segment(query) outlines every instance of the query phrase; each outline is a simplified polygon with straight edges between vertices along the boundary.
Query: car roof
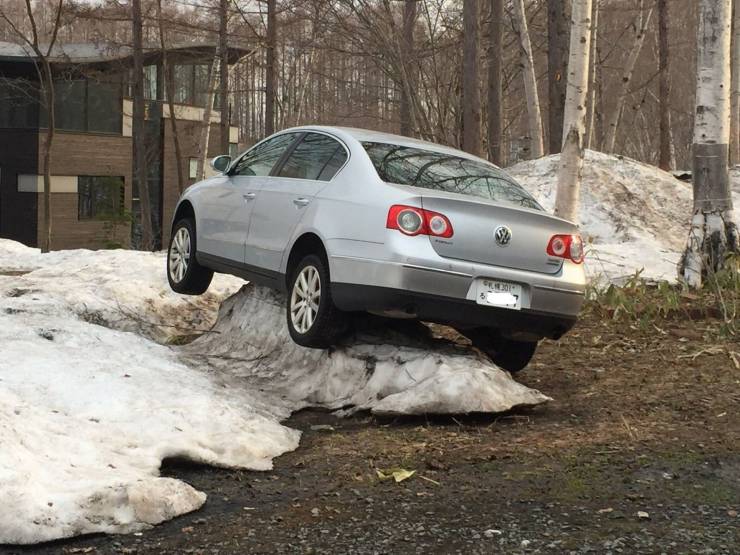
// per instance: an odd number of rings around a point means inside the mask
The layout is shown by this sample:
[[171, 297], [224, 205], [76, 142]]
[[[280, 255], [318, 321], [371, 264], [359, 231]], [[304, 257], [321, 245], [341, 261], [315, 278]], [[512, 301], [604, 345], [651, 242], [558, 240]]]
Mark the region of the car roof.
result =
[[453, 155], [490, 164], [487, 160], [481, 158], [460, 150], [431, 142], [404, 136], [372, 130], [357, 128], [338, 126], [327, 126], [314, 125], [310, 126], [303, 126], [284, 130], [287, 131], [320, 131], [333, 134], [343, 139], [350, 137], [360, 142], [371, 142], [386, 143], [396, 145], [412, 147]]

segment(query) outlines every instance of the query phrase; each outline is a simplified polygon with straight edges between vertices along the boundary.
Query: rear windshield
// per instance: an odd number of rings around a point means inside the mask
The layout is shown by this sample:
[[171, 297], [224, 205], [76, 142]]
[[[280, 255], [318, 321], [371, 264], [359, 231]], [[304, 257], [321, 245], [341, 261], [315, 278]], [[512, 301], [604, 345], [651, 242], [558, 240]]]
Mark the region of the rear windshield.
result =
[[398, 145], [372, 142], [362, 142], [364, 147], [381, 179], [386, 182], [466, 195], [539, 210], [544, 210], [514, 179], [496, 167], [482, 162], [478, 162], [453, 155]]

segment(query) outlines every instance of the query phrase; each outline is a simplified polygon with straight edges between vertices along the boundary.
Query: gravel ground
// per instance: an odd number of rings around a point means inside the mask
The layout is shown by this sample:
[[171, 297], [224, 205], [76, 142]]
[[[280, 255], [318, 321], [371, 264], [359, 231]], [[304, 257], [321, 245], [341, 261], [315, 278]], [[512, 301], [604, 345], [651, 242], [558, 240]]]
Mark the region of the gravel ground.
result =
[[[468, 553], [740, 553], [740, 420], [736, 412], [740, 398], [740, 348], [736, 339], [720, 336], [718, 321], [704, 320], [688, 326], [680, 320], [649, 326], [632, 326], [589, 315], [562, 342], [544, 342], [533, 364], [518, 378], [556, 399], [545, 407], [495, 417], [479, 415], [451, 418], [381, 420], [362, 415], [341, 420], [326, 412], [302, 411], [287, 422], [305, 432], [299, 449], [276, 460], [274, 471], [263, 473], [221, 470], [168, 460], [162, 473], [184, 479], [209, 495], [205, 508], [137, 535], [87, 537], [26, 548], [0, 548], [0, 553]], [[379, 479], [377, 470], [412, 469], [416, 474], [401, 482]]]

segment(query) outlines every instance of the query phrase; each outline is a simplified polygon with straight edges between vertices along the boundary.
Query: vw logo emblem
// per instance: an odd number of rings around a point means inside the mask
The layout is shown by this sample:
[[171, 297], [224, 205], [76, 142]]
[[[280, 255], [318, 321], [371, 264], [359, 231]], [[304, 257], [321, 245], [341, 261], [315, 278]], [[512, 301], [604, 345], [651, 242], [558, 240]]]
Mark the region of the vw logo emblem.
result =
[[504, 247], [510, 243], [512, 237], [512, 233], [510, 229], [506, 226], [501, 225], [497, 227], [494, 232], [494, 237], [497, 245]]

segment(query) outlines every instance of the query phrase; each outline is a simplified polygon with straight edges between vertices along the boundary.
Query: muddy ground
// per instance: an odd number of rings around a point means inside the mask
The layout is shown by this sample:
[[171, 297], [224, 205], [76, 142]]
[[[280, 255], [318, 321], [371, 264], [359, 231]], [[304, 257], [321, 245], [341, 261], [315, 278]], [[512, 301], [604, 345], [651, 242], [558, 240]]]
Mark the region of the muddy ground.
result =
[[[183, 479], [209, 495], [204, 509], [136, 535], [86, 537], [29, 548], [0, 548], [1, 553], [618, 553], [740, 553], [740, 346], [736, 337], [720, 335], [720, 321], [709, 319], [691, 323], [683, 319], [646, 323], [617, 322], [591, 311], [572, 333], [559, 342], [544, 342], [532, 364], [517, 379], [555, 398], [551, 404], [529, 411], [499, 416], [382, 420], [364, 414], [341, 420], [328, 413], [304, 410], [286, 423], [305, 432], [298, 450], [277, 459], [272, 472], [225, 471], [169, 460], [162, 473]], [[376, 469], [415, 469], [413, 477], [399, 483], [379, 479]]]

